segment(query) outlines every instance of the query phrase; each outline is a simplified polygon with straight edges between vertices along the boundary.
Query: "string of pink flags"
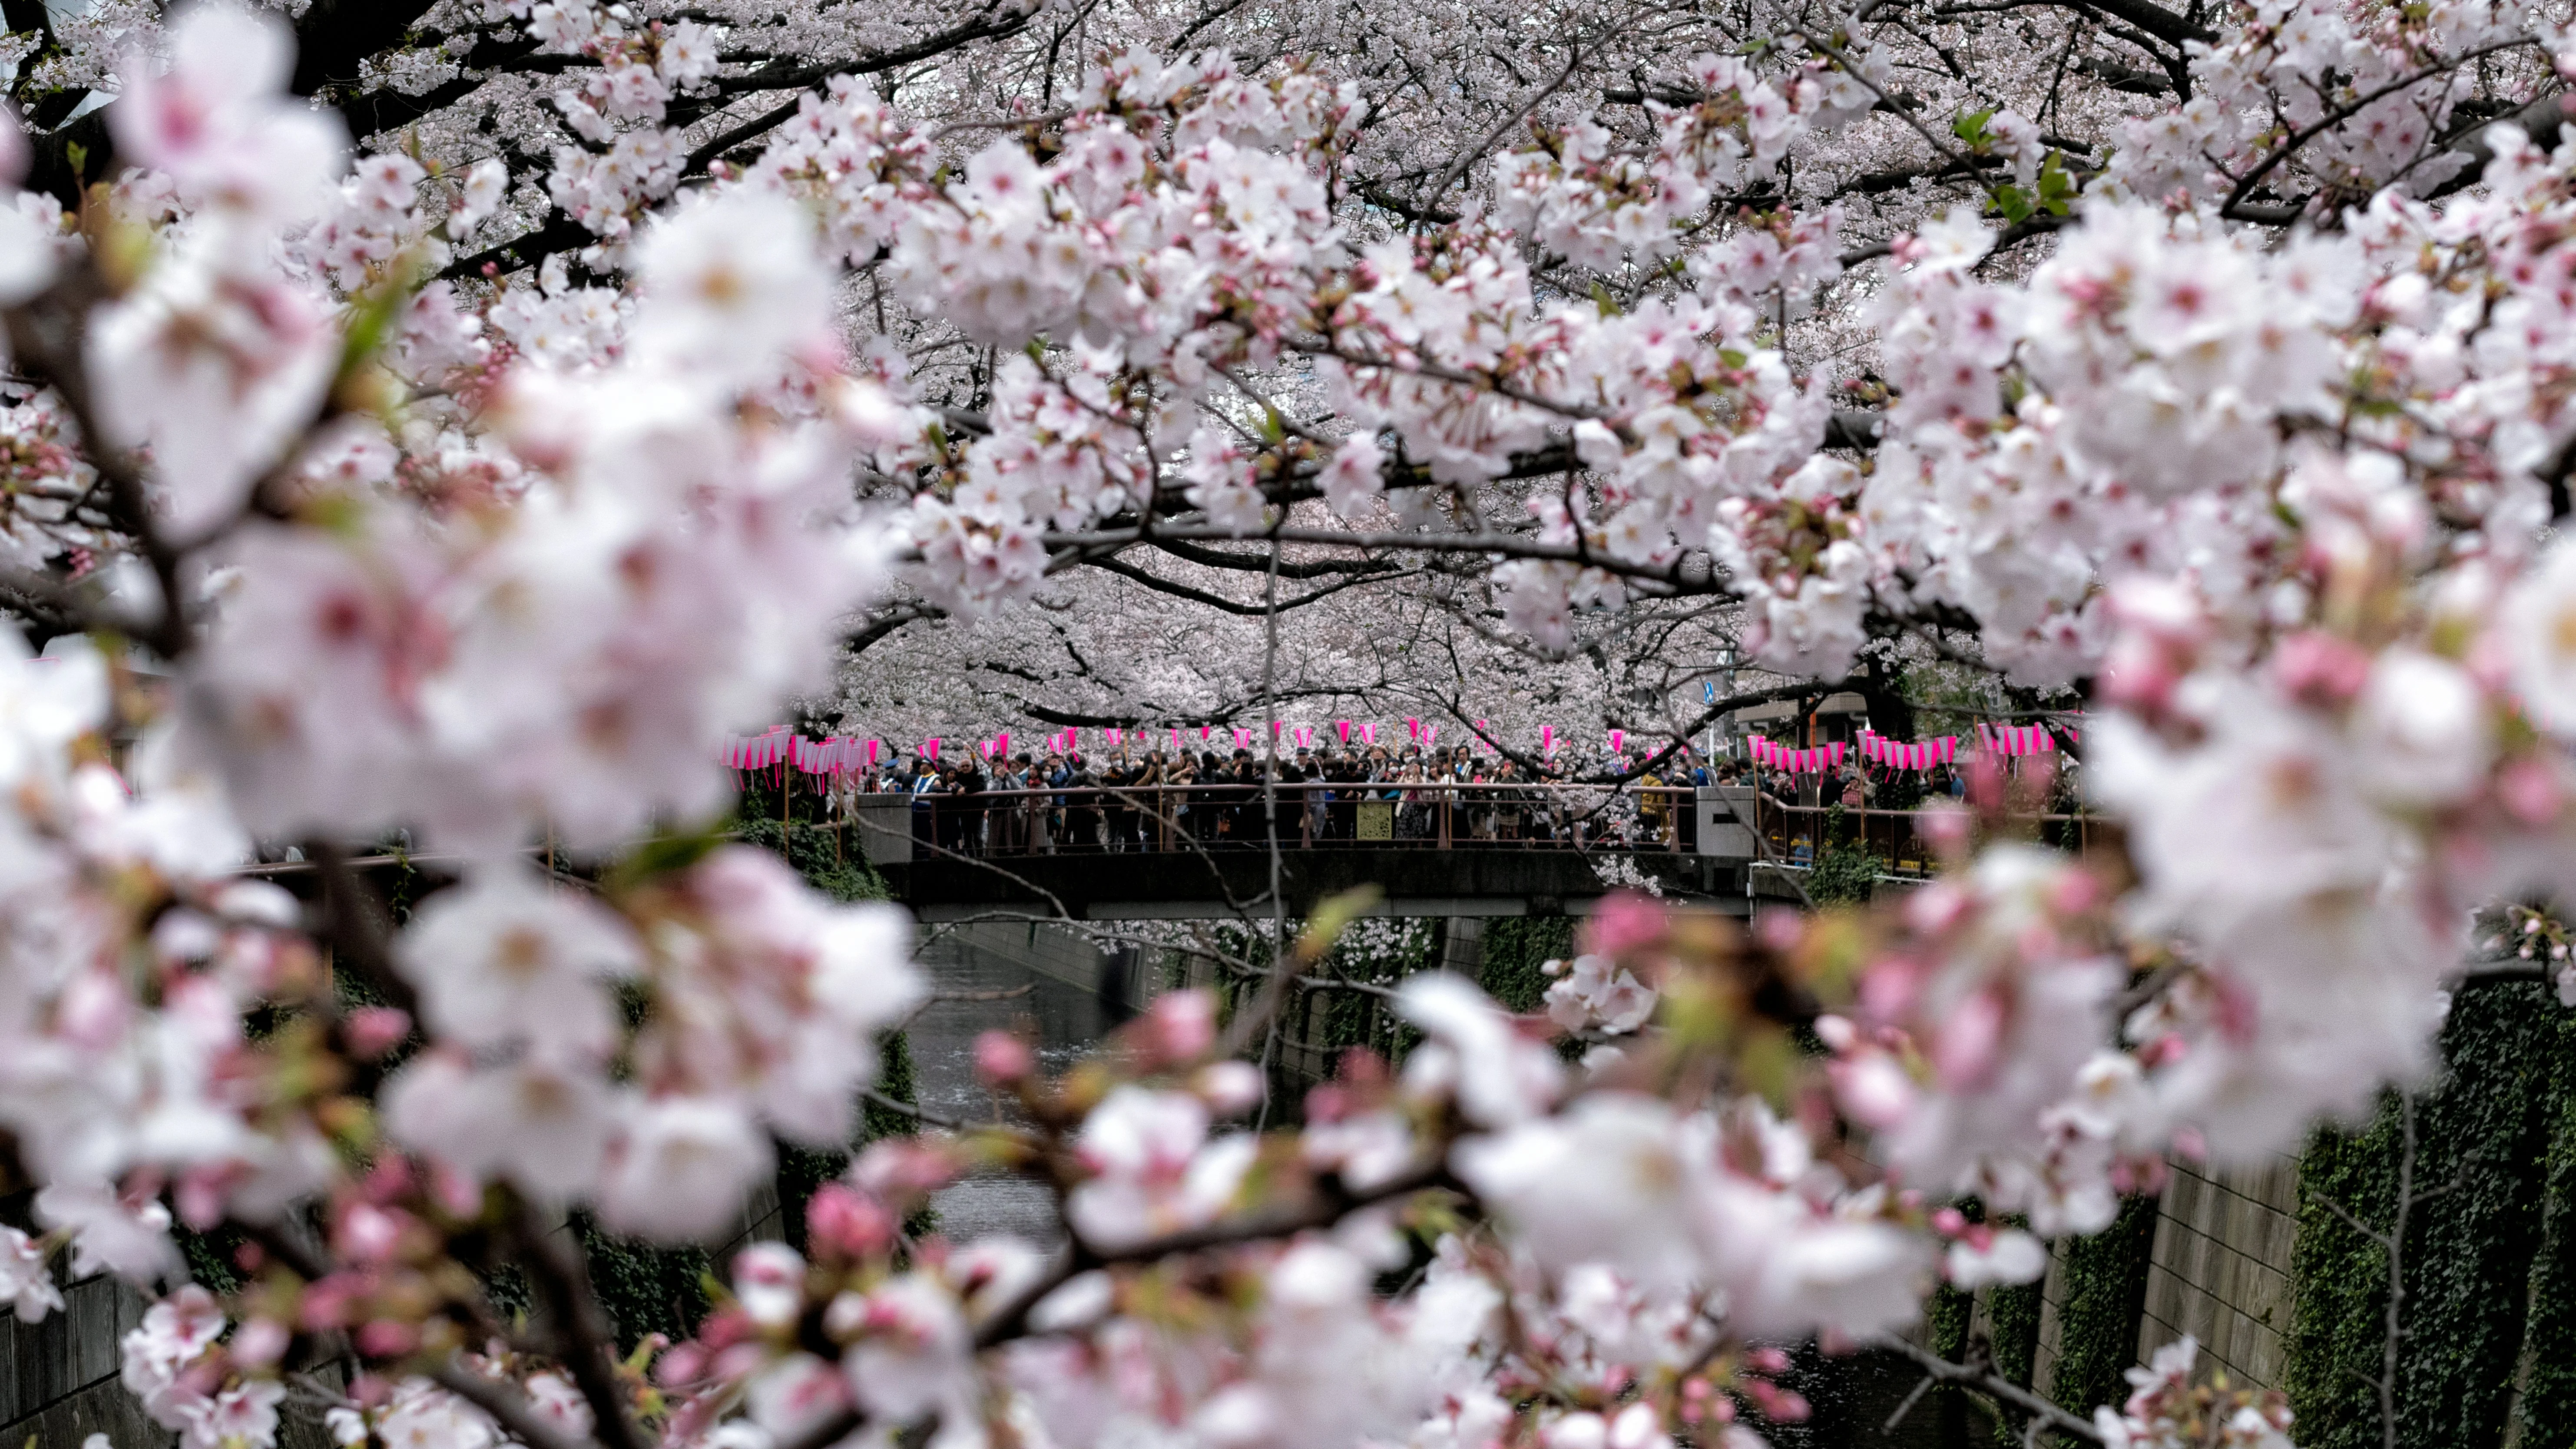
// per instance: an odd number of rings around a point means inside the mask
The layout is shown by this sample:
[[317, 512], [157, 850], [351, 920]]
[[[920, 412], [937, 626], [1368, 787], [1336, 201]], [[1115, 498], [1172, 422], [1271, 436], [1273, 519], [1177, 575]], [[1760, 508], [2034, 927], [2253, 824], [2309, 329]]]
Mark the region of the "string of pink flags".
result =
[[[1758, 764], [1795, 773], [1826, 773], [1840, 768], [1846, 757], [1895, 770], [1925, 771], [1957, 763], [1964, 749], [2006, 758], [2056, 753], [2059, 736], [2080, 739], [2077, 725], [2061, 720], [2053, 724], [1976, 724], [1973, 739], [1956, 734], [1904, 742], [1863, 727], [1855, 740], [1800, 748], [1753, 734], [1744, 740], [1744, 757]], [[843, 736], [809, 739], [780, 724], [757, 736], [730, 736], [720, 749], [720, 763], [737, 771], [779, 771], [831, 777], [872, 773], [896, 756], [882, 739]], [[1164, 748], [1250, 750], [1260, 735], [1251, 727], [1202, 725], [1193, 727], [1099, 728], [1090, 734], [1108, 752]], [[1344, 719], [1327, 726], [1294, 726], [1274, 721], [1270, 729], [1283, 749], [1312, 750], [1320, 737], [1343, 747], [1373, 748], [1380, 742], [1377, 722]], [[936, 765], [948, 745], [963, 744], [986, 761], [1010, 758], [1014, 736], [1005, 731], [976, 741], [925, 737], [913, 754]], [[1071, 755], [1085, 749], [1085, 731], [1070, 727], [1044, 736], [1044, 752]], [[1427, 751], [1437, 747], [1442, 730], [1440, 723], [1409, 717], [1403, 722], [1409, 740]], [[1539, 728], [1539, 756], [1554, 759], [1567, 738], [1553, 726]], [[1478, 720], [1463, 742], [1469, 752], [1486, 753], [1492, 739], [1486, 720]], [[1603, 737], [1610, 756], [1626, 759], [1629, 731], [1612, 728]]]
[[[1910, 742], [1895, 740], [1864, 727], [1854, 741], [1799, 748], [1751, 735], [1748, 740], [1748, 755], [1754, 762], [1793, 773], [1826, 773], [1840, 768], [1848, 752], [1858, 760], [1895, 770], [1925, 771], [1958, 763], [1963, 738], [1957, 734]], [[2070, 739], [2080, 739], [2079, 727], [2072, 723], [2005, 725], [1978, 722], [1973, 749], [1997, 757], [2023, 757], [2057, 752], [2060, 732]]]

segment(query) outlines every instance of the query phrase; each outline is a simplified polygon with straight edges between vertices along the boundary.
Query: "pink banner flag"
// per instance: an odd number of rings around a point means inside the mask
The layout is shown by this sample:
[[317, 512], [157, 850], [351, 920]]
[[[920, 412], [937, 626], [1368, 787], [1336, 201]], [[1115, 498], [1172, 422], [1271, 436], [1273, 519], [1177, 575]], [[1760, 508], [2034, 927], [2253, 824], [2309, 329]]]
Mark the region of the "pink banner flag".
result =
[[939, 757], [941, 742], [940, 737], [933, 736], [925, 739], [921, 754], [930, 761], [936, 763]]
[[1371, 746], [1376, 745], [1376, 728], [1374, 722], [1366, 722], [1359, 725], [1360, 733], [1364, 744]]
[[1427, 749], [1436, 745], [1436, 739], [1440, 729], [1438, 724], [1425, 725], [1421, 742]]
[[881, 748], [881, 739], [871, 738], [865, 742], [865, 761], [868, 766], [873, 767], [878, 759]]
[[1608, 733], [1608, 743], [1610, 751], [1615, 755], [1623, 753], [1626, 731], [1619, 729], [1611, 729]]
[[1237, 727], [1234, 731], [1235, 749], [1240, 750], [1247, 749], [1250, 741], [1252, 732], [1247, 728]]
[[1340, 720], [1335, 722], [1335, 726], [1341, 745], [1348, 745], [1354, 722], [1347, 720]]

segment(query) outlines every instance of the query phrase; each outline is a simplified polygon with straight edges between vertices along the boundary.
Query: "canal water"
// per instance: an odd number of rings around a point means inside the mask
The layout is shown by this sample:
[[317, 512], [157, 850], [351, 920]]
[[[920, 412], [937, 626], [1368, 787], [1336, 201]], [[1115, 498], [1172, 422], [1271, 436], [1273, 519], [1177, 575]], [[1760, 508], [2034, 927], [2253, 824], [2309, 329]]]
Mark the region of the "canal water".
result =
[[[1014, 1114], [975, 1077], [972, 1044], [989, 1029], [1024, 1030], [1035, 1037], [1042, 1071], [1055, 1075], [1075, 1065], [1115, 1024], [1121, 1009], [1096, 993], [1031, 968], [1025, 955], [988, 949], [959, 932], [929, 941], [918, 958], [940, 999], [929, 1004], [907, 1029], [920, 1103], [927, 1110], [960, 1120], [1008, 1119]], [[1813, 1404], [1813, 1416], [1803, 1423], [1760, 1426], [1775, 1449], [1989, 1449], [1998, 1442], [1993, 1426], [1956, 1392], [1935, 1392], [1910, 1405], [1893, 1426], [1888, 1422], [1921, 1380], [1918, 1370], [1890, 1350], [1826, 1357], [1806, 1347], [1786, 1380]], [[1061, 1242], [1048, 1189], [1027, 1179], [997, 1173], [967, 1178], [934, 1196], [942, 1233], [958, 1243], [1004, 1233], [1051, 1248]]]
[[[949, 933], [926, 944], [918, 959], [939, 998], [928, 1005], [907, 1029], [920, 1104], [928, 1111], [966, 1122], [1011, 1116], [1008, 1105], [978, 1081], [973, 1064], [973, 1042], [984, 1030], [1025, 1030], [1035, 1034], [1042, 1073], [1061, 1074], [1095, 1046], [1114, 1022], [1098, 995], [1032, 969], [1027, 963], [979, 946], [961, 933]], [[1049, 1190], [1029, 1179], [994, 1173], [963, 1180], [934, 1196], [942, 1233], [960, 1244], [1003, 1232], [1052, 1247], [1059, 1238]]]

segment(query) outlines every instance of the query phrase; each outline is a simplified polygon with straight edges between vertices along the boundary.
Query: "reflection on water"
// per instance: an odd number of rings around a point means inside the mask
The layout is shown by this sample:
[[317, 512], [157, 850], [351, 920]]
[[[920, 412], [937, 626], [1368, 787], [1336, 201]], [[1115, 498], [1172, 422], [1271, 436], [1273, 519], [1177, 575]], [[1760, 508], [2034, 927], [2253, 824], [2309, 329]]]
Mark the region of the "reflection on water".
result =
[[[919, 958], [936, 992], [948, 993], [1026, 991], [1008, 1000], [935, 1001], [907, 1028], [921, 1103], [929, 1111], [968, 1121], [989, 1118], [1006, 1108], [976, 1079], [972, 1056], [973, 1041], [982, 1031], [1035, 1025], [1042, 1072], [1052, 1075], [1066, 1070], [1088, 1052], [1107, 1027], [1098, 997], [952, 934], [927, 945]], [[1029, 1178], [987, 1173], [960, 1182], [934, 1197], [942, 1233], [960, 1243], [1003, 1232], [1053, 1246], [1058, 1237], [1050, 1190]]]

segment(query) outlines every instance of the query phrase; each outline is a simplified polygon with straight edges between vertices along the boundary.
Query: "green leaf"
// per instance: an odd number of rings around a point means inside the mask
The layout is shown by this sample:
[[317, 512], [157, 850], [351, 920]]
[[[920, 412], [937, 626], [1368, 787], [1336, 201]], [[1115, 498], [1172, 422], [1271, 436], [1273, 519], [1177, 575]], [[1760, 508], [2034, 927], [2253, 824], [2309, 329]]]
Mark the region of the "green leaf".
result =
[[1993, 107], [1983, 110], [1961, 113], [1953, 122], [1953, 132], [1961, 140], [1973, 146], [1981, 148], [1988, 144], [1987, 124], [1995, 113]]
[[726, 842], [726, 834], [716, 825], [689, 832], [656, 837], [637, 846], [618, 862], [607, 883], [612, 895], [640, 886], [659, 876], [689, 867]]

